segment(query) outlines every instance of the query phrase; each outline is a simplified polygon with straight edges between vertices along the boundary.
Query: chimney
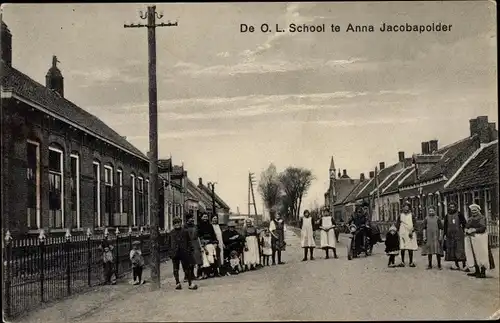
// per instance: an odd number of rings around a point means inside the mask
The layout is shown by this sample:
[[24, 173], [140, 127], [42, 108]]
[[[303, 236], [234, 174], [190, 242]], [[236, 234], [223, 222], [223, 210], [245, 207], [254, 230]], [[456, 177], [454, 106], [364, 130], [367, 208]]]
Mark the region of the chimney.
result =
[[64, 97], [64, 79], [61, 72], [57, 66], [58, 61], [56, 56], [54, 55], [52, 59], [52, 65], [46, 75], [46, 87], [56, 92], [62, 97]]
[[489, 123], [488, 122], [488, 117], [486, 116], [479, 116], [475, 119], [473, 119], [469, 120], [470, 124], [470, 135], [472, 136], [477, 135], [479, 139], [481, 144], [490, 142], [491, 140], [491, 127]]
[[8, 27], [4, 22], [2, 19], [1, 24], [1, 60], [8, 66], [12, 66], [12, 35]]
[[369, 178], [371, 179], [375, 177], [375, 172], [374, 171], [370, 171], [369, 174]]
[[497, 132], [495, 123], [489, 123], [490, 136], [490, 140], [493, 141], [498, 139], [498, 130]]
[[429, 147], [429, 142], [422, 142], [421, 144], [422, 150], [421, 154], [427, 154], [431, 153], [428, 151], [430, 150]]
[[365, 175], [366, 174], [362, 173], [360, 175], [360, 182], [364, 182], [365, 180]]
[[398, 151], [398, 158], [399, 162], [404, 162], [405, 158], [405, 154], [404, 151], [400, 151], [399, 153]]
[[438, 149], [438, 140], [432, 140], [430, 141], [429, 142], [429, 147], [430, 153], [435, 153]]
[[380, 170], [383, 170], [385, 167], [385, 162], [380, 162], [379, 165]]
[[202, 178], [200, 176], [199, 181], [199, 186], [202, 186], [203, 184]]
[[341, 174], [340, 169], [338, 173], [338, 178], [341, 178], [342, 175]]
[[347, 177], [347, 173], [346, 169], [343, 169], [343, 177]]

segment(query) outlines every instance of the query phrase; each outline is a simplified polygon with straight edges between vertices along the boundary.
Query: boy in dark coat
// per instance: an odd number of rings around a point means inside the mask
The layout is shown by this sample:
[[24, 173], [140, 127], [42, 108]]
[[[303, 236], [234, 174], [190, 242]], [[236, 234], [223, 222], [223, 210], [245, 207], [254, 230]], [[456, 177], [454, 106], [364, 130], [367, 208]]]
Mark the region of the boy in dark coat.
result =
[[386, 246], [385, 251], [388, 256], [389, 254], [389, 258], [388, 267], [395, 267], [395, 259], [397, 255], [398, 255], [400, 250], [398, 249], [400, 248], [399, 243], [399, 236], [396, 229], [395, 225], [392, 225], [386, 235], [385, 246]]
[[178, 290], [182, 289], [179, 277], [179, 265], [182, 264], [183, 269], [187, 277], [189, 289], [194, 290], [198, 288], [196, 284], [192, 284], [192, 272], [191, 268], [193, 261], [192, 255], [193, 251], [193, 247], [189, 233], [182, 226], [182, 221], [179, 217], [175, 217], [173, 220], [174, 229], [168, 234], [167, 245], [169, 256], [172, 260], [173, 266], [173, 272], [176, 283], [176, 289]]

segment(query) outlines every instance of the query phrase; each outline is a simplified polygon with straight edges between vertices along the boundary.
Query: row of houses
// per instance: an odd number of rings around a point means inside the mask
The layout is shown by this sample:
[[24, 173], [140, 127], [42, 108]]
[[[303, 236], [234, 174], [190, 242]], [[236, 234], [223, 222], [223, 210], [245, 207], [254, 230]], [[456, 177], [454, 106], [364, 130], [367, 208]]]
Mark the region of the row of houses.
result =
[[469, 211], [467, 206], [473, 203], [479, 204], [489, 219], [498, 220], [498, 133], [495, 123], [489, 122], [487, 116], [479, 116], [469, 121], [469, 136], [444, 147], [439, 147], [438, 139], [421, 143], [422, 151], [406, 158], [404, 151], [398, 152], [396, 163], [386, 166], [385, 162], [380, 162], [366, 179], [363, 172], [358, 179], [352, 179], [344, 169], [342, 173], [336, 171], [333, 156], [330, 165], [330, 185], [324, 196], [326, 202], [337, 221], [345, 221], [353, 214], [356, 203], [364, 201], [370, 204], [372, 221], [393, 222], [399, 214], [402, 200], [411, 201], [413, 211], [421, 221], [426, 215], [428, 206], [437, 207], [439, 217], [447, 213], [447, 205], [451, 200], [457, 203], [461, 211], [467, 216]]
[[[45, 78], [46, 84], [42, 85], [12, 66], [12, 35], [7, 25], [2, 20], [1, 31], [1, 117], [2, 121], [1, 148], [2, 164], [1, 203], [2, 225], [14, 235], [39, 232], [41, 228], [48, 232], [65, 232], [68, 227], [74, 231], [101, 230], [111, 227], [144, 227], [150, 224], [151, 217], [149, 206], [149, 161], [146, 155], [98, 118], [64, 97], [64, 78], [57, 64], [57, 57], [53, 57]], [[191, 181], [183, 166], [172, 165], [172, 158], [159, 161], [160, 190], [159, 194], [160, 228], [170, 228], [172, 217], [205, 212], [225, 215], [229, 213], [229, 206], [200, 179], [197, 184]]]

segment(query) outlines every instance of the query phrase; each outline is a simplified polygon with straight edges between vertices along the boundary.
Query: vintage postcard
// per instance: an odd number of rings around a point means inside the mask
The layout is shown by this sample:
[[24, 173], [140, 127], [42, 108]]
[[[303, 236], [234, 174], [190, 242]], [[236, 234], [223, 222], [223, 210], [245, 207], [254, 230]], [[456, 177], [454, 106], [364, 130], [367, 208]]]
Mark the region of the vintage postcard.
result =
[[440, 1], [341, 2], [110, 3], [4, 4], [1, 8], [1, 127], [2, 308], [4, 320], [9, 322], [328, 321], [481, 320], [499, 318], [499, 216], [497, 34], [495, 1]]

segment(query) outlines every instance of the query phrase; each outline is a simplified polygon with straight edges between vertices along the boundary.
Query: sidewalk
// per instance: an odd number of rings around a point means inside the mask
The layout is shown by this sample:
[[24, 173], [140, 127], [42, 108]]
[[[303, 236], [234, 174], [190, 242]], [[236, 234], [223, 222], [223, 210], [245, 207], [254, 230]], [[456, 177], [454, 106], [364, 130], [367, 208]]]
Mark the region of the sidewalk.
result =
[[[146, 268], [143, 273], [143, 277], [146, 281], [145, 285], [135, 286], [130, 284], [131, 274], [119, 280], [116, 285], [112, 285], [98, 286], [83, 293], [76, 294], [63, 300], [45, 304], [40, 308], [35, 309], [31, 311], [25, 316], [18, 317], [14, 322], [20, 322], [25, 323], [30, 322], [72, 322], [86, 317], [91, 315], [112, 302], [127, 298], [130, 294], [140, 292], [138, 293], [149, 291], [151, 287], [150, 284], [151, 276], [150, 269]], [[160, 268], [162, 289], [165, 284], [173, 279], [172, 263], [163, 261]], [[181, 279], [183, 275], [181, 272]]]

